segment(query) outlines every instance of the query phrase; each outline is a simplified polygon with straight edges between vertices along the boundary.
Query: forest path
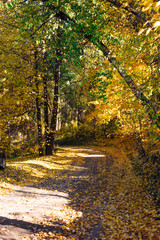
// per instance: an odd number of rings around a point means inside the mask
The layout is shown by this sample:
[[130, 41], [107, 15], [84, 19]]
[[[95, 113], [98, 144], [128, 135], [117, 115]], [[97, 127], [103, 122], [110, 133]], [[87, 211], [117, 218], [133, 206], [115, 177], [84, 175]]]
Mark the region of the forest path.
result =
[[127, 152], [120, 147], [108, 145], [104, 147], [84, 148], [63, 148], [51, 157], [32, 158], [28, 157], [15, 159], [7, 163], [7, 168], [0, 173], [0, 240], [102, 240], [117, 240], [121, 239], [128, 240], [159, 240], [160, 232], [160, 212], [148, 191], [141, 177], [136, 174], [130, 161], [127, 156]]
[[[90, 149], [86, 149], [72, 148], [71, 151], [78, 151], [79, 156], [81, 156], [82, 161], [81, 163], [75, 159], [70, 167], [54, 177], [49, 177], [43, 181], [28, 186], [22, 187], [15, 184], [10, 193], [0, 195], [0, 239], [5, 240], [39, 239], [74, 239], [75, 234], [75, 230], [69, 231], [67, 225], [76, 218], [83, 218], [82, 216], [95, 214], [100, 215], [101, 210], [94, 206], [84, 210], [79, 208], [81, 205], [87, 193], [91, 191], [93, 193], [89, 200], [92, 205], [96, 196], [100, 189], [95, 192], [95, 186], [94, 177], [98, 172], [98, 162], [102, 159], [107, 159], [105, 155], [98, 151]], [[98, 239], [101, 226], [98, 222], [94, 222], [91, 227], [91, 231], [84, 233], [85, 239], [90, 236], [90, 239]], [[75, 239], [84, 239], [79, 236], [77, 234]], [[106, 164], [110, 165], [113, 162], [109, 160]], [[94, 185], [94, 190], [91, 188], [92, 184]], [[95, 184], [98, 188], [98, 183]], [[56, 236], [61, 235], [61, 238]]]

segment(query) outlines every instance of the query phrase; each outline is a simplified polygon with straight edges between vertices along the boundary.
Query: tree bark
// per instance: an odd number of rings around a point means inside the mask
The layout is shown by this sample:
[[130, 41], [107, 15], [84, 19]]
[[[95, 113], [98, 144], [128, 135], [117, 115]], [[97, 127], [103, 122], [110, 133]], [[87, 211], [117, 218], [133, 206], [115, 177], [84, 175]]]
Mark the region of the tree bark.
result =
[[52, 108], [51, 117], [50, 130], [48, 134], [47, 135], [47, 150], [46, 155], [52, 155], [52, 154], [54, 150], [54, 144], [55, 138], [56, 126], [57, 120], [58, 108], [59, 90], [59, 86], [61, 71], [61, 66], [62, 62], [61, 53], [60, 45], [61, 37], [61, 29], [59, 28], [58, 27], [58, 31], [57, 36], [58, 38], [57, 43], [58, 41], [58, 47], [56, 51], [56, 60], [54, 74], [54, 80], [55, 84], [54, 89], [54, 96]]
[[123, 6], [123, 3], [117, 2], [119, 1], [111, 0], [106, 0], [106, 2], [110, 2], [114, 6], [118, 8], [122, 8], [128, 12], [131, 13], [140, 20], [144, 22], [147, 22], [147, 20], [143, 13], [139, 11], [136, 11], [130, 8], [128, 4], [128, 6]]
[[[113, 65], [119, 73], [123, 78], [135, 96], [142, 104], [146, 109], [150, 118], [151, 122], [155, 122], [158, 128], [160, 129], [160, 125], [158, 121], [153, 121], [153, 119], [158, 119], [160, 118], [155, 115], [153, 115], [154, 109], [154, 108], [151, 102], [138, 87], [130, 75], [128, 75], [126, 71], [119, 63], [116, 59], [116, 58], [111, 55], [108, 47], [101, 41], [95, 40], [94, 35], [95, 34], [90, 32], [88, 35], [88, 29], [83, 27], [83, 28], [78, 24], [76, 23], [75, 19], [73, 19], [70, 17], [65, 13], [59, 10], [59, 8], [58, 8], [52, 4], [50, 4], [47, 6], [50, 10], [55, 11], [55, 17], [62, 20], [63, 21], [73, 23], [73, 27], [77, 28], [83, 36], [95, 45], [102, 51], [104, 55]], [[42, 2], [46, 2], [48, 0], [42, 0]], [[136, 15], [138, 14], [133, 14]]]
[[[143, 105], [149, 104], [149, 100], [145, 96], [143, 93], [138, 87], [133, 80], [131, 76], [126, 73], [125, 69], [121, 67], [119, 63], [116, 59], [116, 58], [111, 56], [110, 51], [106, 45], [101, 41], [94, 41], [94, 35], [91, 34], [93, 33], [87, 34], [87, 29], [81, 28], [81, 33], [85, 35], [83, 36], [86, 38], [95, 45], [103, 52], [104, 56], [108, 58], [108, 59], [114, 66], [122, 77], [123, 77], [127, 84], [131, 89], [134, 95], [141, 101]], [[78, 25], [74, 19], [72, 19], [66, 14], [61, 11], [58, 11], [56, 15], [56, 17], [64, 21], [71, 22], [73, 22], [78, 28]], [[48, 5], [48, 7], [52, 10], [56, 11], [57, 10], [55, 6], [52, 5]], [[45, 0], [42, 1], [45, 2]]]
[[109, 49], [100, 41], [97, 43], [98, 48], [103, 52], [104, 56], [108, 58], [109, 62], [113, 65], [121, 76], [125, 81], [130, 88], [133, 93], [137, 99], [139, 99], [142, 103], [145, 106], [149, 104], [149, 100], [137, 86], [131, 76], [127, 74], [125, 69], [124, 68], [120, 66], [119, 62], [117, 61], [115, 57], [111, 56]]
[[[43, 88], [44, 94], [43, 92], [44, 96], [44, 115], [45, 131], [45, 154], [48, 155], [48, 141], [49, 125], [49, 119], [48, 104], [48, 95], [47, 80], [47, 69], [48, 68], [44, 67], [43, 79]], [[45, 67], [46, 61], [46, 53], [44, 56], [44, 65]]]
[[41, 114], [40, 101], [39, 92], [39, 88], [38, 71], [38, 53], [36, 49], [34, 54], [35, 60], [35, 78], [36, 94], [36, 104], [37, 118], [37, 122], [38, 138], [39, 154], [39, 156], [42, 156], [43, 155], [43, 151], [42, 136], [42, 131]]

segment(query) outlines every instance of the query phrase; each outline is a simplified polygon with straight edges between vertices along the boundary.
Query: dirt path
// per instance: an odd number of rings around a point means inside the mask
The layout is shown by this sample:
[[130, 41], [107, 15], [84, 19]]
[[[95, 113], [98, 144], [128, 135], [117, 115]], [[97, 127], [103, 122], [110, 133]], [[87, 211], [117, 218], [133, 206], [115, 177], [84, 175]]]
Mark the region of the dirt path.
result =
[[[12, 183], [12, 191], [2, 195], [3, 190], [0, 195], [0, 240], [102, 240], [117, 240], [121, 239], [128, 240], [159, 240], [160, 232], [160, 213], [150, 195], [145, 187], [141, 177], [136, 174], [125, 152], [119, 148], [98, 148], [98, 152], [95, 149], [65, 148], [60, 152], [53, 156], [36, 159], [17, 159], [17, 161], [8, 163], [8, 168], [1, 172], [1, 180], [6, 181], [8, 185]], [[19, 187], [20, 183], [25, 184], [25, 187]]]
[[[60, 219], [65, 218], [67, 219], [68, 210], [69, 205], [73, 209], [69, 217], [72, 218], [86, 214], [88, 210], [82, 213], [76, 208], [80, 204], [79, 199], [76, 199], [77, 194], [81, 194], [82, 200], [86, 190], [87, 192], [90, 187], [89, 182], [94, 182], [94, 177], [97, 173], [97, 165], [99, 160], [106, 157], [101, 153], [88, 149], [82, 149], [82, 153], [84, 156], [84, 162], [83, 166], [77, 166], [76, 161], [68, 171], [65, 171], [61, 174], [53, 178], [49, 178], [44, 182], [31, 186], [21, 187], [15, 186], [15, 190], [8, 194], [0, 195], [0, 240], [12, 240], [35, 239], [46, 239], [44, 238], [40, 238], [38, 233], [45, 229], [46, 232], [55, 232], [55, 234], [62, 232], [67, 236], [67, 230], [62, 229]], [[94, 223], [92, 229], [88, 235], [92, 239], [98, 239], [101, 226], [100, 224]], [[50, 225], [45, 226], [44, 220], [52, 214], [55, 221]], [[101, 210], [94, 207], [89, 210], [90, 211], [97, 212], [99, 215]], [[94, 192], [93, 194], [93, 199], [90, 199], [91, 202], [94, 201]], [[49, 187], [52, 190], [45, 190]], [[111, 160], [108, 164], [111, 164]], [[65, 207], [67, 210], [64, 211]]]
[[36, 226], [37, 221], [43, 221], [44, 216], [49, 215], [52, 211], [57, 210], [61, 210], [65, 204], [68, 204], [68, 198], [67, 194], [59, 191], [50, 191], [38, 189], [31, 187], [19, 187], [18, 189], [6, 195], [0, 195], [0, 204], [1, 202], [0, 209], [0, 239], [15, 240], [25, 239], [25, 237], [32, 235], [31, 228], [34, 229]]

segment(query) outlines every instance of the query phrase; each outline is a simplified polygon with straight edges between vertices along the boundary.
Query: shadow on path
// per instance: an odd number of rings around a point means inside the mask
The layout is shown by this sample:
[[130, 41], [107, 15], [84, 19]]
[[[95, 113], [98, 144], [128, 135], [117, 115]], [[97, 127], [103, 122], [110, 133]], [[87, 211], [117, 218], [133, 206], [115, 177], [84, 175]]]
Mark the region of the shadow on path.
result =
[[[101, 220], [101, 213], [105, 210], [104, 208], [107, 203], [109, 196], [103, 196], [103, 200], [104, 204], [99, 204], [99, 197], [105, 188], [106, 183], [107, 185], [107, 179], [101, 179], [99, 176], [99, 169], [98, 165], [103, 162], [104, 167], [109, 169], [113, 165], [113, 160], [111, 156], [105, 152], [101, 152], [88, 149], [83, 149], [82, 153], [84, 153], [84, 160], [82, 165], [74, 161], [71, 167], [55, 177], [50, 177], [46, 180], [42, 182], [30, 185], [28, 191], [26, 186], [23, 190], [16, 190], [18, 194], [26, 195], [31, 194], [33, 198], [38, 199], [38, 195], [42, 197], [48, 195], [48, 198], [55, 197], [61, 198], [61, 199], [65, 198], [69, 207], [77, 212], [81, 212], [82, 216], [74, 221], [76, 227], [76, 231], [67, 227], [65, 222], [58, 219], [55, 221], [48, 217], [48, 221], [49, 225], [45, 225], [44, 223], [34, 223], [27, 221], [21, 220], [15, 219], [17, 218], [12, 219], [5, 217], [0, 217], [0, 239], [5, 240], [21, 240], [23, 235], [16, 238], [13, 237], [7, 238], [7, 233], [2, 234], [2, 226], [8, 226], [23, 229], [29, 231], [21, 234], [25, 234], [29, 236], [40, 231], [47, 232], [54, 232], [57, 234], [61, 234], [66, 237], [75, 237], [76, 240], [81, 239], [100, 239], [100, 234], [103, 230]], [[44, 192], [48, 190], [52, 193], [40, 193], [44, 188]], [[60, 193], [60, 194], [53, 193], [52, 191], [56, 191]], [[30, 188], [35, 190], [29, 191]]]
[[[75, 225], [77, 230], [75, 239], [93, 239], [100, 239], [100, 235], [103, 231], [102, 226], [101, 215], [104, 210], [106, 205], [108, 201], [109, 196], [105, 195], [100, 199], [104, 202], [100, 202], [99, 197], [105, 190], [108, 179], [102, 179], [99, 173], [99, 169], [98, 165], [103, 162], [103, 167], [109, 170], [113, 163], [112, 156], [105, 152], [93, 151], [85, 149], [87, 150], [83, 150], [83, 153], [86, 153], [83, 164], [80, 166], [78, 171], [69, 170], [61, 174], [54, 179], [51, 178], [44, 182], [39, 185], [39, 187], [44, 188], [49, 185], [52, 186], [52, 190], [56, 190], [67, 193], [69, 197], [70, 201], [69, 206], [78, 212], [82, 212], [82, 217], [74, 221], [74, 227]], [[77, 167], [76, 161], [71, 165]]]
[[[28, 230], [27, 232], [23, 231], [21, 231], [21, 233], [22, 235], [18, 237], [23, 237], [28, 235], [31, 236], [32, 236], [32, 234], [39, 231], [48, 232], [53, 232], [60, 233], [67, 237], [68, 236], [71, 234], [69, 230], [64, 229], [64, 223], [62, 223], [59, 221], [52, 222], [52, 225], [50, 226], [45, 225], [41, 224], [36, 224], [29, 222], [21, 220], [5, 218], [6, 217], [0, 217], [0, 225], [7, 226], [8, 228], [8, 226], [12, 227], [10, 229], [14, 227], [19, 228], [26, 230]], [[14, 238], [9, 236], [5, 233], [5, 229], [1, 228], [0, 231], [1, 233], [4, 232], [3, 235], [5, 236], [0, 236], [2, 238], [0, 238], [1, 240], [4, 239], [10, 240], [13, 239], [18, 239], [16, 235]], [[21, 239], [23, 238], [18, 238]]]

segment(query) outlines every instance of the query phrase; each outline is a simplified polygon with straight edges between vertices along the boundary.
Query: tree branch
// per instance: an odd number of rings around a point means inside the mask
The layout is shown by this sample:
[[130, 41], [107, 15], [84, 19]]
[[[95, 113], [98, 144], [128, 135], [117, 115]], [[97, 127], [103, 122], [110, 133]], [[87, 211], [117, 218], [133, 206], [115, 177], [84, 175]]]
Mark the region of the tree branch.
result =
[[[80, 28], [79, 24], [73, 19], [71, 18], [65, 13], [56, 8], [55, 6], [51, 5], [47, 5], [51, 11], [52, 10], [57, 11], [56, 16], [57, 17], [63, 21], [74, 23], [79, 32], [84, 35], [84, 37], [94, 44], [95, 45], [102, 51], [104, 55], [109, 61], [116, 69], [118, 72], [123, 78], [129, 87], [136, 98], [141, 102], [144, 107], [146, 107], [148, 113], [151, 120], [152, 122], [154, 115], [153, 117], [151, 113], [150, 115], [150, 107], [153, 111], [152, 103], [151, 102], [138, 87], [130, 75], [128, 75], [125, 69], [125, 68], [122, 67], [116, 59], [116, 58], [112, 56], [109, 49], [102, 41], [96, 40], [95, 41], [94, 34], [90, 32], [89, 34], [87, 33], [88, 29], [83, 27], [84, 28]], [[160, 128], [159, 124], [157, 124], [158, 128]], [[41, 0], [44, 1], [46, 0]]]
[[[146, 17], [141, 13], [143, 12], [138, 12], [134, 10], [127, 6], [123, 6], [123, 4], [117, 1], [113, 0], [106, 0], [106, 2], [109, 2], [114, 5], [114, 6], [118, 8], [122, 8], [131, 13], [135, 16], [139, 18], [139, 20], [143, 21], [144, 23], [148, 21], [147, 20]], [[153, 27], [153, 26], [151, 22], [146, 23], [151, 27]]]
[[[81, 28], [81, 33], [84, 34], [85, 38], [86, 38], [93, 43], [97, 45], [98, 48], [103, 52], [104, 56], [108, 58], [108, 59], [113, 65], [117, 70], [119, 73], [123, 78], [132, 91], [136, 98], [140, 100], [144, 106], [149, 104], [149, 101], [135, 83], [131, 76], [126, 73], [125, 69], [121, 67], [118, 61], [112, 56], [111, 55], [109, 50], [107, 46], [103, 44], [103, 42], [102, 41], [98, 41], [95, 43], [93, 42], [92, 37], [94, 40], [94, 36], [90, 33], [91, 34], [87, 34], [87, 29]], [[57, 12], [56, 16], [57, 17], [64, 21], [68, 21], [68, 20], [76, 24], [76, 20], [72, 19], [64, 13], [63, 12], [58, 10], [58, 14]], [[56, 10], [56, 7], [52, 5], [47, 6], [51, 9]]]

